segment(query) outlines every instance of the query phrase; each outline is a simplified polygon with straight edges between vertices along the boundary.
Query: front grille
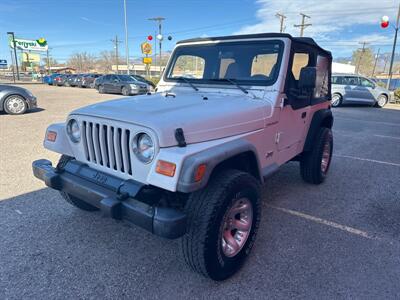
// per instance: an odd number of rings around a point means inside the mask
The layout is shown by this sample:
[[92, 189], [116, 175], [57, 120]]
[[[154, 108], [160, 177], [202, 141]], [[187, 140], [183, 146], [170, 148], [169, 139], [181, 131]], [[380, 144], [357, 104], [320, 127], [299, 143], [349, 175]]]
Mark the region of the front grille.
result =
[[100, 166], [122, 172], [127, 174], [132, 175], [132, 169], [130, 155], [130, 147], [129, 143], [130, 139], [130, 130], [126, 129], [93, 122], [89, 122], [83, 121], [82, 128], [82, 133], [85, 155], [87, 161], [94, 163]]

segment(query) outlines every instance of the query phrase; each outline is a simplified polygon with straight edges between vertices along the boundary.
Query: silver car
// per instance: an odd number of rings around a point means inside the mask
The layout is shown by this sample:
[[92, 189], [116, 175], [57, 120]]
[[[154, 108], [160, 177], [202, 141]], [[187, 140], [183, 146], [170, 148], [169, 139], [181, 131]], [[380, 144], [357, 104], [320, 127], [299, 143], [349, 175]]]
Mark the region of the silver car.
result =
[[352, 103], [374, 105], [377, 107], [384, 107], [390, 99], [390, 92], [386, 89], [377, 85], [375, 82], [363, 76], [347, 74], [332, 74], [332, 98], [331, 103], [334, 108], [345, 103]]
[[37, 100], [35, 96], [31, 92], [26, 89], [20, 87], [9, 85], [4, 85], [0, 84], [0, 111], [4, 111], [8, 114], [18, 115], [24, 113], [28, 110], [33, 109], [37, 107]]

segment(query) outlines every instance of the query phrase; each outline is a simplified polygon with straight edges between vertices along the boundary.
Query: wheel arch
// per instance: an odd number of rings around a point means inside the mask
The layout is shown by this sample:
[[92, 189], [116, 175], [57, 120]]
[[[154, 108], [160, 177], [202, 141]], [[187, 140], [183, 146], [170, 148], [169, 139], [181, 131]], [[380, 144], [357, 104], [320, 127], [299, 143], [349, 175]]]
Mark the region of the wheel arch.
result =
[[332, 111], [329, 109], [323, 109], [315, 112], [312, 119], [308, 132], [304, 146], [303, 151], [310, 151], [314, 142], [314, 140], [317, 134], [318, 134], [319, 128], [323, 127], [331, 129], [333, 127], [333, 123], [334, 119], [333, 118]]
[[[207, 185], [210, 178], [215, 174], [224, 169], [235, 169], [248, 172], [261, 182], [263, 181], [260, 165], [255, 147], [248, 141], [241, 139], [216, 146], [195, 154], [185, 159], [182, 166], [182, 170], [178, 179], [177, 186], [177, 190], [181, 192], [192, 192], [200, 189]], [[194, 182], [195, 173], [199, 165], [204, 164], [206, 165], [206, 172], [202, 179], [198, 182]]]

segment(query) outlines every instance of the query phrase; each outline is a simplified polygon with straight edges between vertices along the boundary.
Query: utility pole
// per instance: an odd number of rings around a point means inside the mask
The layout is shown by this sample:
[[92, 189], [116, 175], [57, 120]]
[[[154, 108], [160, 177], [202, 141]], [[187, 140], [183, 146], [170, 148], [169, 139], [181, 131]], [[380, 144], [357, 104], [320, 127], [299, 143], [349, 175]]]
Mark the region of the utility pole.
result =
[[278, 13], [276, 13], [276, 17], [280, 19], [280, 33], [283, 33], [285, 29], [284, 24], [285, 19], [287, 18], [284, 14]]
[[385, 61], [383, 71], [384, 74], [386, 69], [388, 58], [389, 60], [389, 55], [386, 55], [385, 57]]
[[17, 75], [17, 79], [20, 80], [19, 68], [18, 64], [18, 60], [16, 50], [16, 44], [14, 32], [7, 32], [7, 34], [12, 36], [12, 41], [13, 45], [15, 62]]
[[388, 89], [390, 88], [390, 84], [392, 77], [393, 66], [395, 53], [396, 45], [397, 41], [397, 37], [399, 28], [400, 14], [400, 3], [399, 5], [397, 17], [395, 30], [395, 34], [394, 39], [392, 52], [390, 65], [389, 70], [389, 75], [386, 88]]
[[361, 51], [360, 56], [358, 62], [356, 66], [356, 72], [358, 75], [359, 71], [360, 63], [361, 63], [365, 50], [366, 43], [367, 44], [369, 43], [367, 42], [361, 42], [358, 44], [362, 44], [363, 45]]
[[374, 65], [371, 77], [373, 77], [375, 72], [376, 67], [378, 59], [379, 59], [380, 49], [381, 48], [378, 48], [378, 52], [377, 52]]
[[126, 0], [124, 0], [124, 10], [125, 28], [125, 44], [126, 58], [127, 72], [128, 76], [130, 74], [129, 55], [128, 37], [127, 19], [127, 13], [126, 4]]
[[10, 54], [12, 65], [13, 80], [14, 84], [16, 82], [15, 73], [14, 67], [15, 65], [13, 54], [12, 50], [10, 48]]
[[165, 19], [164, 17], [155, 17], [153, 18], [149, 18], [148, 20], [154, 21], [158, 22], [158, 34], [156, 37], [159, 41], [159, 68], [160, 76], [161, 78], [162, 68], [162, 42], [163, 38], [162, 33], [162, 21], [166, 20]]
[[116, 34], [115, 39], [113, 39], [110, 41], [114, 43], [115, 54], [116, 60], [116, 67], [117, 75], [119, 72], [119, 60], [118, 53], [119, 55], [118, 49], [118, 45], [122, 42], [118, 40], [118, 36]]
[[304, 33], [304, 29], [310, 26], [312, 26], [312, 24], [310, 23], [305, 23], [306, 18], [310, 19], [311, 17], [305, 14], [301, 13], [299, 14], [303, 17], [302, 18], [301, 24], [295, 25], [293, 26], [296, 27], [300, 27], [300, 37], [303, 37]]
[[47, 73], [50, 74], [50, 61], [49, 54], [49, 50], [48, 48], [46, 52], [47, 58]]

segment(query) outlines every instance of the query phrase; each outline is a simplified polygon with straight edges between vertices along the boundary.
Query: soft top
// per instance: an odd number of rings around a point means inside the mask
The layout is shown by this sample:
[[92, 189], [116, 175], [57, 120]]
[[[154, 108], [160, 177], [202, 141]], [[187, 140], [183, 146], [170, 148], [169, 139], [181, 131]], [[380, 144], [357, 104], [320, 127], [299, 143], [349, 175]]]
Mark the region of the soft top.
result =
[[239, 35], [221, 36], [215, 37], [197, 38], [182, 40], [177, 42], [177, 44], [190, 43], [195, 42], [206, 41], [225, 40], [246, 39], [269, 38], [288, 38], [295, 42], [309, 45], [318, 49], [323, 52], [327, 55], [331, 57], [331, 52], [324, 49], [319, 46], [312, 38], [306, 37], [293, 37], [292, 35], [285, 33], [261, 33], [257, 34], [249, 34]]

